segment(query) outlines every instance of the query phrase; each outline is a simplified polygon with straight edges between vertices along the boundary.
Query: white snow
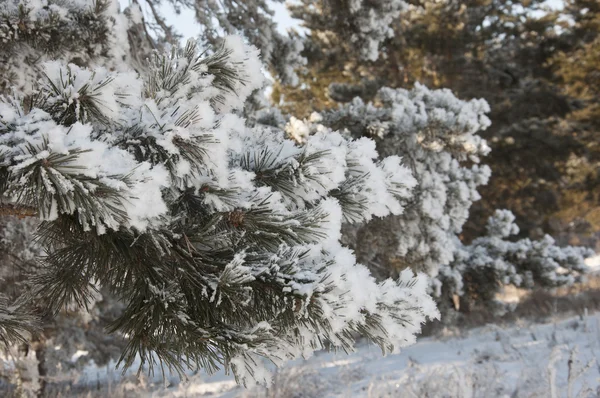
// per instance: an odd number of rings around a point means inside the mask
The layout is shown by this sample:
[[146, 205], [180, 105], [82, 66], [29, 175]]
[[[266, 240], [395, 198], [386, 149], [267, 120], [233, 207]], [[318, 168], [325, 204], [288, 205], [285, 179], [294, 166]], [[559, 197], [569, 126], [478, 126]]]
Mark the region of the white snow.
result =
[[71, 362], [75, 362], [80, 358], [88, 355], [89, 353], [88, 351], [84, 350], [77, 350], [72, 356], [71, 358]]
[[75, 383], [75, 387], [112, 389], [113, 393], [123, 389], [128, 397], [154, 397], [159, 398], [202, 397], [224, 398], [245, 397], [369, 397], [444, 397], [448, 398], [501, 397], [551, 397], [553, 389], [558, 397], [566, 397], [570, 387], [574, 397], [597, 397], [600, 390], [600, 366], [596, 361], [600, 354], [600, 312], [543, 324], [535, 324], [522, 320], [514, 326], [506, 328], [490, 325], [464, 332], [459, 336], [419, 338], [417, 343], [397, 353], [382, 357], [379, 348], [361, 343], [353, 354], [320, 352], [308, 359], [290, 362], [276, 373], [268, 394], [263, 387], [244, 388], [237, 385], [232, 375], [226, 375], [222, 370], [211, 376], [204, 373], [190, 373], [187, 381], [179, 382], [176, 376], [167, 374], [166, 386], [162, 381], [160, 372], [152, 378], [134, 382], [135, 369], [130, 369], [122, 380], [119, 371], [111, 371], [114, 363], [100, 369], [90, 362]]
[[[344, 353], [320, 353], [305, 361], [296, 361], [284, 368], [275, 378], [270, 396], [331, 397], [461, 397], [513, 397], [550, 396], [551, 387], [557, 390], [557, 397], [567, 396], [569, 372], [568, 363], [571, 356], [575, 359], [571, 374], [586, 370], [570, 383], [576, 397], [596, 397], [600, 387], [600, 368], [595, 361], [600, 353], [600, 313], [573, 318], [558, 323], [522, 325], [505, 329], [492, 325], [466, 332], [464, 336], [444, 338], [421, 338], [415, 345], [403, 349], [401, 353], [382, 358], [379, 349], [371, 345], [361, 345], [356, 352], [347, 357]], [[221, 373], [210, 377], [200, 375], [192, 377], [190, 381], [171, 388], [154, 391], [152, 397], [210, 396], [215, 397], [258, 397], [266, 395], [263, 389], [245, 390], [237, 386], [230, 378]]]
[[597, 255], [590, 257], [585, 260], [585, 264], [590, 268], [590, 272], [596, 272], [600, 271], [600, 254], [597, 254]]

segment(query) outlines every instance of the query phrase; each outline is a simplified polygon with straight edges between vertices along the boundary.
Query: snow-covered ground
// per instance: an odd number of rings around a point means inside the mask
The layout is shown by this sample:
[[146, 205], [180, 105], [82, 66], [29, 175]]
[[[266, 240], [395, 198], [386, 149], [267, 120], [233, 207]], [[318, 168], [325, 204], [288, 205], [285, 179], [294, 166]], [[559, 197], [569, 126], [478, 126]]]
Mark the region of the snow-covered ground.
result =
[[490, 326], [471, 330], [463, 335], [443, 338], [421, 338], [416, 345], [405, 349], [399, 354], [382, 357], [376, 347], [364, 345], [351, 355], [328, 353], [321, 353], [306, 361], [292, 363], [278, 373], [270, 390], [260, 388], [246, 389], [238, 387], [232, 377], [221, 373], [209, 377], [205, 375], [192, 376], [189, 381], [164, 388], [151, 384], [123, 383], [112, 388], [114, 396], [189, 397], [346, 397], [589, 397], [600, 397], [600, 365], [595, 361], [600, 355], [600, 313], [547, 324], [519, 325], [506, 329]]
[[585, 260], [585, 264], [591, 269], [591, 272], [596, 272], [600, 271], [600, 254], [595, 255], [597, 256], [590, 257]]
[[[600, 312], [540, 325], [525, 320], [509, 328], [503, 329], [495, 325], [469, 330], [457, 336], [419, 338], [417, 343], [398, 354], [382, 357], [377, 347], [370, 345], [359, 345], [356, 353], [320, 353], [305, 361], [294, 361], [276, 374], [272, 387], [268, 390], [258, 387], [247, 389], [239, 387], [231, 376], [220, 372], [211, 376], [201, 373], [190, 376], [188, 381], [181, 383], [176, 375], [167, 376], [169, 386], [165, 387], [159, 372], [152, 381], [142, 376], [141, 382], [135, 376], [135, 365], [122, 377], [120, 371], [114, 369], [114, 362], [100, 369], [91, 362], [81, 373], [66, 374], [58, 380], [54, 380], [52, 390], [65, 397], [148, 397], [165, 398], [188, 397], [298, 397], [501, 397], [600, 397], [600, 353]], [[600, 255], [585, 260], [594, 273], [600, 273]], [[85, 356], [90, 353], [81, 351], [75, 356]]]

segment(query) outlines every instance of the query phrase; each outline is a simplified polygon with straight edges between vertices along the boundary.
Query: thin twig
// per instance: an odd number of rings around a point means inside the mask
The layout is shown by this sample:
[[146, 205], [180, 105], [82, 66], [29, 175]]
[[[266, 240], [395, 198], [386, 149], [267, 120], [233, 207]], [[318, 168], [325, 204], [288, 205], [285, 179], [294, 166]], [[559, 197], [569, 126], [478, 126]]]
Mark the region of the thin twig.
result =
[[0, 216], [16, 216], [20, 218], [30, 217], [34, 217], [38, 216], [38, 211], [34, 208], [25, 206], [10, 204], [0, 204]]

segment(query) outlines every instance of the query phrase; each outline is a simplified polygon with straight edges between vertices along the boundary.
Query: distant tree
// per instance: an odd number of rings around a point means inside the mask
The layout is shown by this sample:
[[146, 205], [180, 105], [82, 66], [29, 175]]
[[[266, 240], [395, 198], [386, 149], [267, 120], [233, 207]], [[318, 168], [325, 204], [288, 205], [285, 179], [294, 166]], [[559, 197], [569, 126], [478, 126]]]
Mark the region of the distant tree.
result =
[[[493, 150], [485, 162], [495, 171], [489, 184], [481, 189], [482, 200], [474, 204], [463, 234], [469, 240], [485, 233], [485, 221], [498, 208], [509, 208], [517, 215], [522, 229], [518, 236], [540, 238], [545, 232], [562, 236], [574, 227], [579, 237], [599, 229], [597, 200], [590, 193], [597, 185], [597, 161], [590, 153], [588, 140], [581, 135], [582, 124], [571, 117], [578, 112], [580, 100], [557, 71], [553, 58], [563, 52], [568, 60], [583, 43], [591, 46], [594, 27], [578, 22], [571, 26], [570, 20], [593, 21], [597, 6], [593, 1], [568, 2], [563, 11], [550, 10], [545, 1], [421, 0], [402, 2], [353, 2], [322, 0], [289, 7], [292, 15], [301, 20], [308, 32], [304, 43], [307, 66], [300, 71], [302, 85], [292, 87], [278, 83], [273, 90], [274, 102], [290, 114], [308, 116], [311, 112], [337, 108], [338, 103], [347, 103], [357, 96], [366, 101], [372, 100], [381, 87], [412, 88], [416, 81], [433, 88], [448, 88], [461, 98], [484, 98], [490, 103], [492, 126], [482, 133]], [[358, 44], [369, 40], [373, 31], [386, 33], [371, 41], [372, 56], [365, 58]], [[395, 11], [387, 13], [386, 19], [379, 16], [380, 7], [393, 5]], [[370, 23], [355, 25], [365, 15], [370, 17]], [[583, 55], [591, 52], [580, 50]]]
[[402, 214], [376, 219], [365, 225], [345, 227], [345, 242], [356, 251], [359, 260], [370, 266], [374, 273], [382, 277], [394, 276], [406, 269], [422, 271], [431, 275], [431, 291], [437, 299], [445, 321], [453, 319], [454, 310], [484, 308], [500, 312], [507, 308], [495, 298], [505, 285], [512, 285], [527, 288], [550, 288], [575, 283], [586, 273], [585, 258], [593, 254], [592, 250], [576, 247], [559, 247], [549, 235], [534, 241], [528, 239], [514, 240], [519, 231], [511, 212], [498, 210], [488, 221], [486, 233], [465, 245], [460, 238], [472, 204], [481, 198], [477, 190], [489, 180], [490, 167], [478, 164], [491, 150], [478, 133], [490, 126], [488, 103], [482, 100], [461, 101], [448, 90], [430, 90], [419, 84], [412, 90], [381, 88], [374, 103], [365, 103], [358, 98], [334, 111], [325, 112], [305, 123], [293, 118], [286, 129], [296, 139], [326, 127], [339, 131], [352, 138], [369, 137], [376, 142], [378, 152], [385, 156], [398, 155], [410, 167], [417, 182], [413, 195], [406, 203]]
[[565, 211], [567, 216], [577, 215], [584, 223], [581, 227], [597, 232], [600, 227], [600, 210], [598, 206], [600, 202], [600, 107], [598, 103], [600, 96], [600, 79], [598, 71], [600, 67], [600, 4], [594, 1], [573, 0], [565, 2], [567, 15], [574, 22], [565, 26], [564, 36], [569, 45], [554, 55], [549, 63], [558, 81], [564, 91], [574, 103], [572, 110], [566, 117], [565, 123], [568, 127], [567, 131], [580, 145], [579, 150], [572, 152], [563, 168], [571, 195], [564, 198], [568, 201]]

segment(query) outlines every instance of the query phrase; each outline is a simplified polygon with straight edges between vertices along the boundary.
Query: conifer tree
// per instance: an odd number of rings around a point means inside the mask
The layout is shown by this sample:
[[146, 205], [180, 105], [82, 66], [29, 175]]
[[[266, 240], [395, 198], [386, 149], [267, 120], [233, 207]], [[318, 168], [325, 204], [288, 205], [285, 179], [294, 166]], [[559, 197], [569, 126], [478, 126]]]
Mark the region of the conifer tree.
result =
[[565, 118], [566, 132], [580, 143], [578, 150], [571, 152], [567, 161], [563, 167], [569, 186], [577, 195], [569, 198], [571, 207], [577, 206], [576, 214], [584, 214], [582, 227], [587, 226], [588, 230], [597, 231], [600, 226], [600, 210], [597, 205], [600, 198], [600, 109], [598, 102], [600, 95], [600, 83], [597, 72], [600, 64], [600, 5], [595, 1], [573, 0], [566, 2], [566, 11], [573, 23], [565, 26], [564, 39], [568, 44], [552, 57], [549, 63], [561, 86], [574, 103], [573, 109]]
[[478, 133], [490, 126], [488, 103], [482, 100], [460, 101], [448, 90], [430, 90], [419, 84], [412, 91], [384, 88], [378, 94], [374, 103], [364, 103], [359, 97], [346, 105], [305, 122], [293, 118], [286, 129], [291, 136], [305, 140], [310, 134], [326, 126], [353, 138], [370, 137], [376, 142], [378, 151], [384, 156], [399, 155], [404, 159], [417, 181], [413, 196], [406, 202], [404, 213], [375, 220], [367, 224], [345, 228], [345, 240], [356, 252], [359, 260], [370, 266], [375, 273], [384, 277], [409, 269], [423, 271], [431, 276], [431, 290], [444, 314], [444, 321], [452, 321], [454, 309], [485, 307], [501, 312], [507, 308], [495, 297], [506, 284], [530, 289], [536, 287], [550, 288], [575, 283], [587, 272], [584, 260], [594, 252], [578, 247], [559, 247], [549, 235], [538, 241], [526, 239], [513, 241], [518, 231], [514, 216], [508, 211], [497, 211], [488, 223], [487, 233], [467, 245], [461, 242], [460, 237], [472, 204], [480, 198], [478, 188], [487, 183], [491, 172], [488, 166], [478, 164], [491, 150]]
[[[320, 110], [324, 125], [347, 132], [354, 137], [374, 137], [382, 154], [404, 156], [419, 183], [412, 201], [403, 215], [377, 220], [361, 228], [346, 228], [346, 240], [357, 252], [358, 258], [381, 276], [409, 267], [424, 270], [434, 276], [432, 290], [440, 297], [442, 309], [450, 309], [460, 296], [465, 308], [476, 302], [499, 309], [494, 296], [504, 284], [550, 287], [576, 280], [584, 273], [583, 258], [590, 253], [586, 249], [560, 248], [539, 227], [562, 233], [557, 219], [577, 220], [578, 213], [594, 221], [594, 163], [583, 138], [568, 132], [575, 126], [565, 120], [574, 105], [557, 84], [548, 61], [557, 50], [572, 48], [571, 30], [583, 33], [583, 21], [570, 29], [556, 30], [563, 23], [560, 13], [545, 8], [544, 2], [462, 1], [409, 1], [391, 18], [373, 18], [362, 27], [351, 31], [367, 40], [371, 31], [393, 31], [389, 36], [380, 36], [369, 62], [349, 39], [353, 15], [377, 15], [377, 9], [390, 2], [346, 2], [324, 0], [289, 8], [308, 30], [305, 45], [308, 64], [302, 77], [303, 85], [293, 88], [280, 84], [273, 89], [274, 101], [289, 113], [306, 116]], [[524, 232], [515, 227], [508, 234], [495, 235], [485, 230], [486, 219], [496, 220], [498, 206], [507, 206], [516, 211]], [[430, 90], [418, 85], [410, 91], [385, 89], [412, 86], [421, 81], [433, 87], [448, 87], [460, 97], [483, 97], [491, 103], [491, 108], [478, 101], [462, 102], [446, 91]], [[543, 257], [548, 264], [535, 260], [533, 265], [516, 259], [507, 247], [522, 236], [533, 236], [540, 241], [521, 240], [516, 247], [533, 258]], [[292, 118], [290, 125], [293, 135], [312, 130]], [[494, 172], [490, 177], [489, 167], [477, 165], [483, 155]], [[585, 21], [594, 21], [585, 11]], [[485, 254], [485, 260], [470, 253]], [[489, 139], [490, 149], [480, 137]], [[569, 277], [558, 276], [564, 269]]]
[[195, 367], [210, 371], [222, 366], [232, 370], [239, 381], [269, 380], [261, 365], [261, 358], [279, 363], [327, 346], [352, 349], [355, 333], [366, 337], [388, 351], [412, 342], [425, 319], [438, 314], [428, 293], [426, 279], [407, 270], [400, 278], [377, 283], [339, 240], [343, 216], [352, 211], [355, 223], [403, 211], [401, 201], [407, 198], [416, 181], [397, 155], [379, 160], [372, 141], [365, 139], [353, 141], [325, 129], [300, 145], [285, 138], [281, 130], [263, 126], [249, 128], [238, 114], [248, 96], [263, 83], [256, 49], [245, 46], [238, 37], [228, 37], [223, 45], [210, 52], [200, 52], [193, 41], [166, 54], [155, 53], [141, 76], [124, 68], [84, 67], [57, 61], [44, 63], [43, 75], [29, 95], [16, 92], [0, 102], [0, 143], [3, 209], [24, 217], [37, 217], [42, 221], [35, 238], [47, 253], [39, 260], [40, 271], [29, 280], [27, 298], [50, 317], [66, 306], [84, 307], [94, 300], [96, 287], [106, 288], [123, 302], [124, 308], [109, 329], [129, 337], [119, 360], [127, 368], [138, 358], [151, 371], [158, 365], [182, 372]]
[[[43, 268], [39, 259], [47, 253], [33, 236], [39, 223], [36, 217], [2, 199], [0, 218], [0, 290], [2, 294], [0, 306], [4, 321], [0, 323], [1, 334], [14, 360], [16, 373], [9, 370], [8, 379], [16, 378], [17, 393], [26, 396], [43, 396], [46, 382], [51, 382], [60, 370], [64, 372], [75, 365], [70, 358], [79, 350], [87, 351], [100, 367], [107, 359], [106, 355], [120, 343], [101, 337], [105, 316], [112, 312], [107, 304], [113, 300], [104, 293], [104, 303], [98, 308], [91, 303], [87, 310], [71, 310], [52, 319], [43, 317], [38, 306], [26, 297], [31, 278]], [[35, 84], [44, 74], [42, 66], [46, 61], [57, 59], [82, 66], [104, 66], [111, 69], [124, 70], [130, 66], [141, 70], [139, 60], [149, 55], [153, 46], [147, 39], [140, 21], [133, 18], [130, 9], [123, 14], [118, 12], [118, 3], [110, 0], [101, 0], [90, 2], [77, 2], [60, 0], [38, 1], [11, 1], [0, 4], [1, 34], [3, 39], [0, 45], [1, 93], [27, 97], [35, 94]], [[7, 175], [2, 173], [3, 191]], [[62, 350], [54, 350], [57, 345]]]
[[[583, 29], [583, 22], [572, 24], [568, 21], [593, 20], [596, 6], [587, 1], [574, 1], [563, 10], [552, 10], [545, 1], [484, 1], [478, 0], [410, 1], [391, 19], [376, 17], [378, 8], [391, 2], [350, 2], [322, 0], [290, 8], [292, 15], [301, 20], [308, 32], [304, 45], [307, 67], [300, 73], [302, 84], [296, 87], [277, 84], [273, 91], [275, 103], [295, 116], [308, 116], [311, 112], [332, 109], [359, 96], [365, 101], [371, 101], [382, 87], [411, 89], [416, 81], [432, 88], [448, 88], [461, 98], [484, 98], [491, 104], [492, 127], [481, 133], [493, 150], [485, 162], [495, 171], [488, 185], [481, 189], [482, 200], [474, 204], [463, 234], [470, 240], [485, 233], [485, 222], [497, 208], [508, 208], [516, 214], [521, 226], [520, 237], [540, 238], [546, 233], [556, 234], [563, 241], [595, 243], [593, 239], [586, 241], [586, 235], [598, 229], [597, 202], [589, 192], [594, 190], [597, 179], [595, 157], [590, 157], [584, 126], [573, 118], [581, 102], [579, 95], [567, 87], [553, 59], [556, 54], [563, 53], [573, 61], [574, 50], [589, 42], [594, 30], [592, 24]], [[356, 36], [374, 30], [394, 32], [376, 42], [380, 54], [367, 61], [353, 46], [348, 29], [334, 21], [353, 21], [353, 15], [372, 15], [371, 24], [379, 25], [377, 29], [363, 22], [364, 30], [354, 29]], [[586, 63], [594, 70], [594, 60], [588, 59]], [[363, 12], [352, 9], [361, 4]], [[565, 65], [567, 70], [578, 69]], [[580, 51], [588, 55], [594, 51]]]

